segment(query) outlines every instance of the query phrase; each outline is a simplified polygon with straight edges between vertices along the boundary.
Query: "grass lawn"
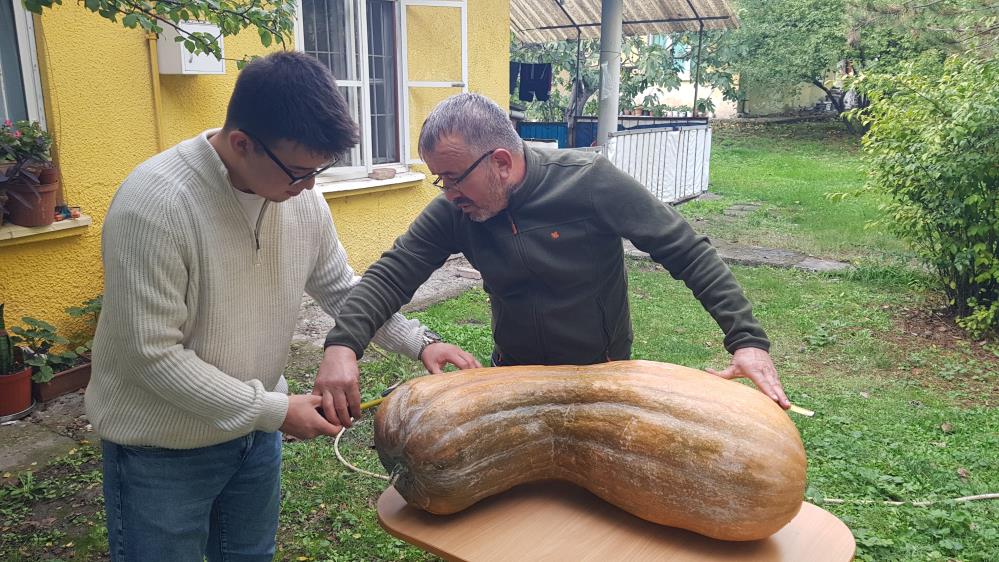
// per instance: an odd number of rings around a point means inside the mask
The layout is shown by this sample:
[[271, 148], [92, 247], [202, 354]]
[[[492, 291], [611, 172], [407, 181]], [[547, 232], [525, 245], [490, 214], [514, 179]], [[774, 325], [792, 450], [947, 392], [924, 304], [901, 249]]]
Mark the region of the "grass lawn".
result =
[[[802, 435], [809, 458], [807, 498], [842, 518], [858, 538], [858, 560], [999, 560], [999, 500], [922, 507], [853, 503], [821, 503], [825, 500], [932, 500], [999, 491], [999, 344], [968, 340], [943, 312], [933, 281], [907, 265], [912, 259], [902, 243], [863, 225], [876, 216], [877, 202], [871, 195], [832, 204], [824, 193], [855, 190], [864, 182], [854, 139], [841, 134], [836, 123], [717, 130], [712, 163], [713, 190], [722, 200], [689, 203], [681, 208], [698, 228], [713, 237], [849, 260], [859, 267], [850, 274], [815, 274], [779, 269], [733, 267], [774, 343], [772, 350], [788, 394], [795, 403], [818, 412], [812, 419], [791, 415]], [[349, 471], [336, 460], [330, 439], [288, 443], [285, 448], [284, 495], [279, 543], [281, 560], [434, 560], [431, 556], [390, 537], [378, 527], [373, 505], [385, 482]], [[82, 444], [75, 452], [33, 475], [23, 474], [0, 488], [0, 560], [100, 560], [106, 547], [100, 505], [98, 460], [92, 444]], [[629, 262], [635, 337], [634, 356], [696, 367], [725, 367], [727, 360], [718, 328], [684, 287], [648, 261]], [[487, 295], [477, 289], [416, 315], [447, 338], [485, 359], [490, 349]], [[362, 366], [363, 399], [373, 398], [387, 385], [420, 374], [418, 364], [372, 350]], [[356, 465], [380, 473], [368, 416], [341, 441], [341, 451]], [[308, 345], [297, 345], [286, 373], [294, 390], [309, 391], [321, 351]], [[761, 208], [746, 217], [727, 217], [722, 210], [735, 203], [758, 203]]]

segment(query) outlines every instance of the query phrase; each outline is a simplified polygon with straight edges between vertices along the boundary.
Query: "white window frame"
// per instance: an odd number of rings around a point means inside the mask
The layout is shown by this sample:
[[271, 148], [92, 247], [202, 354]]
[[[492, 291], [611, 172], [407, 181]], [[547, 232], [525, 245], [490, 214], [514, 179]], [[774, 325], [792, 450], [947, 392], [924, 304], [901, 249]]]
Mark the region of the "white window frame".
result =
[[11, 1], [13, 9], [13, 15], [21, 69], [21, 83], [24, 90], [28, 120], [39, 122], [43, 129], [47, 128], [36, 47], [32, 14], [25, 10], [20, 0], [0, 0], [1, 1]]
[[[338, 80], [338, 85], [359, 87], [361, 100], [357, 119], [361, 128], [361, 142], [352, 152], [353, 161], [363, 163], [357, 166], [334, 168], [321, 175], [323, 179], [329, 181], [349, 180], [366, 177], [374, 168], [394, 167], [398, 173], [408, 171], [409, 165], [423, 163], [418, 158], [414, 158], [409, 135], [410, 107], [409, 88], [422, 88], [461, 87], [463, 92], [468, 92], [468, 21], [466, 0], [391, 0], [397, 5], [395, 14], [397, 91], [399, 149], [400, 162], [374, 165], [372, 161], [370, 78], [368, 55], [368, 24], [366, 14], [367, 0], [351, 0], [347, 6], [365, 16], [352, 20], [358, 22], [354, 44], [359, 47], [360, 53], [347, 53], [348, 65], [360, 64], [355, 74], [360, 80]], [[408, 58], [408, 36], [406, 10], [409, 6], [444, 7], [460, 9], [461, 32], [461, 76], [459, 80], [427, 81], [409, 81]], [[296, 49], [304, 51], [304, 27], [302, 1], [297, 0], [295, 25]]]
[[[402, 49], [404, 54], [402, 58], [402, 78], [400, 82], [402, 86], [401, 100], [403, 100], [401, 122], [408, 125], [410, 117], [409, 96], [409, 88], [442, 88], [461, 87], [463, 93], [468, 93], [468, 14], [466, 0], [399, 0], [401, 16], [397, 18], [401, 25], [400, 33]], [[461, 73], [460, 80], [430, 81], [410, 81], [408, 69], [408, 43], [406, 10], [407, 6], [439, 7], [447, 7], [460, 9]], [[409, 135], [405, 134], [402, 146], [404, 158], [407, 164], [423, 164], [422, 160], [414, 156], [409, 140]]]
[[[360, 165], [333, 168], [322, 174], [322, 178], [329, 181], [349, 180], [366, 177], [375, 168], [395, 168], [397, 172], [404, 172], [408, 169], [404, 162], [405, 157], [406, 129], [403, 113], [403, 68], [405, 61], [404, 41], [401, 37], [400, 9], [396, 0], [396, 42], [397, 102], [397, 133], [399, 137], [399, 150], [400, 160], [394, 163], [373, 164], [370, 87], [370, 70], [368, 56], [368, 43], [367, 0], [349, 0], [347, 4], [348, 10], [348, 19], [356, 24], [348, 30], [350, 38], [348, 48], [359, 49], [359, 52], [351, 51], [346, 54], [347, 63], [354, 71], [353, 75], [360, 78], [356, 80], [337, 79], [337, 85], [357, 88], [360, 96], [357, 120], [361, 130], [360, 143], [351, 150], [352, 161], [361, 163]], [[298, 0], [296, 4], [295, 35], [295, 46], [297, 50], [304, 51], [304, 27], [302, 1]]]

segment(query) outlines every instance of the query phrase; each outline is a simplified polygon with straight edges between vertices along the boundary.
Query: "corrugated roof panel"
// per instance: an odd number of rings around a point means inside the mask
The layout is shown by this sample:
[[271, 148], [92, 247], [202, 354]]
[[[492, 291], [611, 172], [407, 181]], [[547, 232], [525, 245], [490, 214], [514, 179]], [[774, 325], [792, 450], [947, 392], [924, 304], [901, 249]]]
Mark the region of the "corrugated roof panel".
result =
[[[623, 35], [628, 36], [694, 31], [699, 29], [698, 15], [702, 19], [705, 29], [730, 29], [738, 26], [738, 20], [727, 0], [675, 0], [645, 1], [637, 0], [623, 0]], [[599, 37], [600, 29], [601, 0], [510, 0], [511, 30], [524, 42], [537, 43], [576, 38], [576, 29], [573, 25], [573, 20], [579, 26], [583, 37], [590, 38]], [[559, 4], [564, 8], [566, 14], [559, 8]]]

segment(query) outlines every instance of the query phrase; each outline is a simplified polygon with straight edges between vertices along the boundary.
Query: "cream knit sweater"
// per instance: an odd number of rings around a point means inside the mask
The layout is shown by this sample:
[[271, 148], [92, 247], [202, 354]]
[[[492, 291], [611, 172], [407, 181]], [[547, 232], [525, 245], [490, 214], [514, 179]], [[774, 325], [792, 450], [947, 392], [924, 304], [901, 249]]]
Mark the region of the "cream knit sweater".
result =
[[[265, 203], [256, 224], [250, 224], [235, 195], [225, 167], [207, 138], [216, 131], [207, 131], [148, 160], [129, 175], [117, 191], [103, 225], [104, 302], [94, 342], [92, 378], [86, 392], [86, 414], [100, 437], [116, 443], [184, 449], [218, 444], [256, 430], [275, 431], [282, 425], [289, 404], [286, 394], [273, 391], [284, 370], [303, 292], [310, 294], [333, 318], [357, 278], [348, 264], [324, 199], [311, 190], [282, 203]], [[397, 314], [382, 327], [375, 341], [388, 349], [415, 358], [421, 348], [423, 326]]]

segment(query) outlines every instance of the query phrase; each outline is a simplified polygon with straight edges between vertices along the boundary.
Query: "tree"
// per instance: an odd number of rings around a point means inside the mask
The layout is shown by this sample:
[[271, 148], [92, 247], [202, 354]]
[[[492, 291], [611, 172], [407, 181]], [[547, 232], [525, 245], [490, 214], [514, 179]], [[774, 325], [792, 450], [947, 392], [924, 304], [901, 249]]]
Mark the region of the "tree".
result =
[[[182, 42], [189, 51], [196, 54], [210, 54], [221, 60], [222, 56], [218, 41], [219, 37], [235, 35], [249, 27], [256, 27], [262, 46], [267, 47], [276, 42], [284, 45], [291, 40], [294, 28], [296, 0], [81, 0], [85, 8], [112, 22], [119, 22], [124, 26], [131, 29], [139, 28], [151, 33], [162, 33], [164, 26], [175, 28], [178, 32], [177, 42]], [[205, 21], [217, 25], [221, 31], [218, 37], [204, 32], [190, 33], [182, 29], [179, 24], [189, 20]], [[40, 16], [45, 8], [51, 8], [55, 4], [62, 5], [62, 0], [23, 0], [25, 9]], [[246, 62], [245, 58], [237, 61], [241, 66]]]
[[932, 49], [953, 53], [967, 53], [971, 56], [984, 60], [995, 57], [999, 40], [999, 0], [909, 0], [902, 2], [895, 0], [854, 0], [854, 6], [850, 13], [855, 14], [851, 27], [853, 31], [890, 29], [909, 38], [919, 52]]
[[846, 4], [846, 0], [739, 0], [737, 6], [741, 25], [738, 29], [721, 35], [719, 39], [717, 62], [720, 68], [731, 75], [737, 75], [741, 84], [760, 86], [779, 93], [794, 93], [802, 82], [812, 84], [823, 90], [839, 112], [844, 110], [842, 99], [834, 94], [825, 83], [826, 76], [843, 60], [848, 58]]
[[999, 62], [995, 59], [980, 60], [970, 53], [951, 56], [942, 66], [936, 61], [922, 59], [902, 64], [898, 73], [866, 75], [858, 85], [870, 94], [872, 105], [859, 113], [871, 128], [862, 142], [870, 164], [868, 187], [884, 192], [890, 199], [881, 222], [912, 244], [924, 261], [938, 273], [960, 324], [976, 336], [999, 329]]

